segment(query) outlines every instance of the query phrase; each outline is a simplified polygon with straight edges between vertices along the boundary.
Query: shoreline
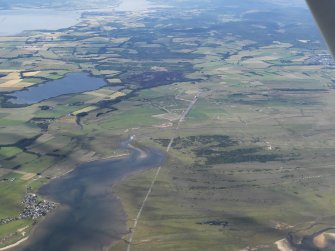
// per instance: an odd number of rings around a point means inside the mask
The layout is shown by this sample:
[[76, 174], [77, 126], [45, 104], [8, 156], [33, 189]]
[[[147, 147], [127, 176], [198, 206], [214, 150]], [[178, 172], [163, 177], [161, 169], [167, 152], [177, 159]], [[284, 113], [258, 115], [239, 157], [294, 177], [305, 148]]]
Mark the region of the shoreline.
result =
[[[96, 170], [101, 170], [102, 179], [100, 185], [94, 185], [99, 183], [92, 181], [92, 191], [98, 191], [99, 187], [102, 183], [106, 182], [113, 187], [114, 183], [118, 180], [133, 174], [156, 166], [161, 160], [161, 155], [159, 151], [148, 149], [144, 147], [144, 149], [130, 145], [128, 141], [126, 141], [130, 153], [125, 154], [121, 153], [116, 155], [110, 156], [104, 160], [101, 159], [87, 162], [89, 163], [79, 165], [75, 170], [73, 179], [78, 178], [77, 175], [84, 176], [91, 174], [96, 174]], [[72, 209], [72, 202], [57, 209], [36, 225], [30, 234], [30, 241], [28, 237], [21, 240], [0, 250], [3, 251], [13, 248], [13, 250], [22, 250], [22, 248], [40, 246], [43, 247], [44, 243], [44, 237], [40, 238], [40, 229], [44, 229], [45, 227], [59, 224], [59, 215], [63, 219]], [[110, 217], [110, 222], [114, 219], [118, 219], [118, 223], [114, 227], [114, 231], [121, 235], [104, 242], [103, 245], [107, 247], [115, 246], [128, 230], [127, 223], [127, 216], [121, 199], [116, 195], [112, 189], [110, 194], [113, 201], [106, 209], [102, 210], [101, 215], [105, 214], [107, 209]], [[39, 191], [40, 195], [53, 201], [59, 201], [55, 199], [61, 191], [54, 194], [48, 193], [48, 185], [50, 189], [60, 187], [64, 188], [71, 184], [70, 189], [74, 189], [72, 181], [64, 180], [65, 181], [59, 180], [50, 182], [44, 187], [46, 194], [43, 190]], [[61, 243], [54, 246], [49, 250], [59, 250]], [[94, 245], [99, 239], [92, 238], [92, 245]], [[106, 223], [106, 219], [100, 223], [103, 228]], [[102, 167], [108, 167], [113, 163], [114, 167], [110, 169]], [[110, 179], [105, 178], [110, 175], [113, 179], [112, 184]], [[51, 236], [54, 230], [51, 227], [49, 235]], [[121, 170], [116, 172], [114, 177], [115, 168]], [[128, 166], [128, 163], [130, 166], [125, 170], [124, 166]], [[113, 211], [109, 212], [109, 207]], [[25, 244], [21, 243], [28, 240]], [[92, 175], [89, 177], [93, 177], [96, 175]], [[56, 231], [54, 235], [58, 235]], [[23, 245], [21, 249], [19, 245]], [[63, 177], [67, 175], [64, 173]], [[90, 166], [95, 166], [94, 168]], [[65, 211], [61, 209], [62, 207]]]
[[144, 159], [148, 157], [147, 153], [143, 150], [138, 147], [135, 146], [131, 144], [129, 144], [128, 147], [134, 150], [139, 152], [140, 156], [139, 154], [139, 159]]
[[293, 248], [292, 250], [291, 246], [287, 240], [288, 239], [282, 239], [278, 241], [277, 241], [274, 243], [277, 247], [278, 250], [283, 251], [293, 251]]
[[0, 251], [2, 251], [10, 249], [19, 245], [27, 240], [28, 240], [29, 236], [27, 237], [26, 237], [20, 240], [13, 244], [6, 246], [2, 248], [0, 248]]
[[274, 243], [277, 247], [278, 250], [283, 251], [293, 251], [293, 250], [290, 245], [288, 241], [286, 240], [288, 239], [283, 239], [279, 240]]

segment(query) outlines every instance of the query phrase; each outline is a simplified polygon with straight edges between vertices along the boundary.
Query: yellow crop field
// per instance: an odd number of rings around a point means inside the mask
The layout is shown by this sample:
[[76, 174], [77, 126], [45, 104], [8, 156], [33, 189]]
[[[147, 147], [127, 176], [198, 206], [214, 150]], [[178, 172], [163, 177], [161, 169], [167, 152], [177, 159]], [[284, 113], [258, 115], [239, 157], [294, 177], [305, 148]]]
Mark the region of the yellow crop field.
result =
[[111, 99], [115, 99], [119, 97], [125, 96], [126, 94], [122, 92], [116, 92], [110, 96]]
[[23, 76], [26, 77], [30, 77], [35, 76], [41, 72], [42, 71], [30, 71], [32, 72], [27, 72], [23, 73]]
[[89, 106], [87, 107], [86, 107], [82, 109], [76, 111], [71, 114], [74, 115], [75, 115], [75, 116], [81, 113], [93, 111], [94, 110], [98, 108], [95, 106]]

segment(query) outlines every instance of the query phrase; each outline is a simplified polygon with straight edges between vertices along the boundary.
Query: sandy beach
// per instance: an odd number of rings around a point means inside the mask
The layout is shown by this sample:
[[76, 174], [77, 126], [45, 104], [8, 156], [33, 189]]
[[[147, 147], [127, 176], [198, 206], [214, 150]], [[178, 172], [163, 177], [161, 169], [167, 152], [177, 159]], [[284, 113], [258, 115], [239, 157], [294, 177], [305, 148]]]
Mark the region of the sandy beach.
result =
[[290, 245], [286, 239], [281, 239], [283, 240], [280, 240], [276, 242], [275, 241], [275, 245], [276, 245], [278, 250], [283, 251], [293, 251], [293, 250]]
[[27, 240], [29, 237], [26, 237], [22, 239], [13, 244], [7, 246], [2, 248], [0, 248], [0, 251], [8, 250], [9, 249], [19, 245]]

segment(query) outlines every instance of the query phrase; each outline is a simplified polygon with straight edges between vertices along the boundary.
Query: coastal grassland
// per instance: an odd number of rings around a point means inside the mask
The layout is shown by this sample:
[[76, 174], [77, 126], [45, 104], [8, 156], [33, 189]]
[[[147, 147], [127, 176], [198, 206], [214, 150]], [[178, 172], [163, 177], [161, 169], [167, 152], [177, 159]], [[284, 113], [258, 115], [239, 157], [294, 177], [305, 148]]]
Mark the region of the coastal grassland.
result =
[[152, 117], [152, 115], [155, 115], [159, 110], [149, 107], [144, 105], [143, 107], [135, 109], [131, 109], [124, 111], [120, 112], [116, 112], [112, 117], [105, 121], [101, 124], [102, 128], [107, 129], [121, 129], [136, 128], [148, 126], [153, 125], [153, 124], [158, 122], [159, 120], [155, 118]]
[[19, 220], [21, 221], [16, 221], [9, 223], [5, 225], [0, 230], [0, 236], [4, 236], [0, 244], [0, 246], [5, 247], [22, 239], [27, 236], [27, 233], [32, 229], [31, 225], [31, 221], [27, 220]]
[[[0, 184], [1, 188], [1, 206], [2, 204], [1, 211], [1, 218], [4, 218], [12, 216], [16, 216], [18, 211], [23, 208], [22, 207], [21, 200], [22, 193], [24, 193], [26, 189], [25, 185], [27, 185], [25, 181], [20, 180], [21, 174], [11, 173], [5, 175], [1, 178], [5, 179], [12, 180], [14, 181], [6, 182], [2, 181]], [[17, 211], [12, 209], [17, 208]]]
[[25, 125], [15, 125], [13, 126], [9, 124], [8, 126], [2, 128], [0, 135], [1, 139], [1, 145], [14, 145], [15, 147], [15, 143], [23, 138], [28, 138], [36, 136], [36, 135], [41, 131], [37, 128]]
[[[13, 108], [1, 108], [1, 136], [0, 159], [1, 163], [0, 182], [1, 197], [0, 202], [0, 219], [17, 216], [22, 212], [23, 206], [22, 201], [28, 187], [35, 191], [48, 182], [53, 178], [72, 170], [81, 163], [103, 158], [118, 156], [127, 152], [118, 149], [119, 137], [111, 135], [108, 130], [93, 131], [85, 127], [81, 128], [76, 120], [77, 116], [70, 114], [90, 106], [94, 101], [90, 95], [86, 94], [77, 95], [69, 95], [60, 97], [29, 106]], [[1, 247], [15, 242], [25, 236], [18, 232], [22, 227], [29, 226], [25, 231], [29, 232], [33, 224], [32, 220], [22, 221], [17, 220], [0, 226], [0, 235]], [[103, 92], [112, 100], [121, 96], [119, 93], [107, 91]], [[86, 113], [91, 113], [87, 109]]]
[[55, 156], [42, 156], [37, 158], [37, 157], [31, 160], [27, 159], [23, 159], [27, 162], [25, 162], [22, 160], [16, 160], [20, 163], [23, 163], [21, 169], [20, 167], [20, 171], [36, 174], [40, 174], [41, 173], [52, 166], [59, 161], [60, 157], [60, 155], [55, 154]]
[[[23, 175], [15, 173], [10, 173], [1, 177], [0, 186], [0, 202], [1, 206], [0, 213], [0, 219], [5, 219], [11, 217], [17, 217], [23, 208], [23, 204], [21, 202], [22, 198], [22, 194], [24, 194], [27, 186], [29, 182], [21, 179]], [[25, 234], [21, 229], [27, 227], [27, 229], [23, 229], [27, 232], [31, 226], [33, 220], [19, 220], [13, 221], [7, 224], [0, 225], [0, 236], [1, 240], [0, 243], [0, 247], [5, 246], [18, 240], [22, 238]]]
[[[314, 53], [296, 44], [296, 33], [288, 33], [286, 38], [274, 31], [272, 23], [255, 29], [249, 20], [241, 20], [242, 15], [233, 15], [229, 18], [239, 21], [219, 24], [217, 17], [207, 23], [208, 14], [185, 12], [182, 18], [175, 10], [176, 22], [166, 19], [167, 15], [157, 16], [121, 15], [95, 12], [83, 14], [83, 22], [70, 28], [57, 31], [38, 31], [14, 38], [0, 38], [0, 88], [3, 83], [12, 88], [22, 88], [24, 83], [31, 85], [63, 77], [66, 73], [80, 70], [103, 77], [121, 88], [118, 92], [111, 86], [83, 94], [62, 96], [25, 107], [17, 107], [1, 97], [2, 106], [0, 110], [1, 165], [5, 170], [1, 172], [0, 185], [10, 202], [3, 212], [4, 218], [9, 212], [16, 216], [22, 208], [21, 203], [27, 184], [35, 191], [50, 179], [63, 175], [83, 162], [126, 154], [117, 147], [120, 140], [133, 134], [139, 143], [165, 150], [170, 139], [174, 137], [175, 141], [140, 219], [134, 242], [134, 250], [238, 250], [247, 247], [273, 251], [273, 242], [283, 238], [295, 224], [308, 222], [330, 214], [333, 207], [332, 191], [334, 132], [334, 97], [331, 78], [334, 74], [332, 68], [321, 65], [307, 65], [306, 59], [320, 52], [316, 43], [312, 42]], [[152, 170], [123, 179], [115, 188], [123, 203], [131, 226], [154, 174]], [[183, 113], [196, 94], [200, 99], [176, 131], [177, 117]], [[0, 240], [16, 232], [21, 222], [0, 226]], [[125, 242], [121, 241], [114, 250], [124, 250]], [[221, 10], [211, 9], [212, 16], [221, 15]], [[8, 243], [14, 243], [15, 237], [7, 239]], [[309, 37], [309, 31], [302, 35]], [[329, 175], [319, 177], [324, 172]]]
[[[248, 247], [263, 250], [275, 250], [274, 242], [284, 238], [293, 230], [297, 240], [319, 228], [313, 227], [303, 231], [298, 226], [308, 226], [314, 222], [329, 226], [333, 225], [332, 211], [334, 200], [330, 195], [333, 189], [332, 181], [334, 174], [332, 153], [334, 145], [334, 117], [331, 112], [334, 102], [334, 94], [330, 88], [329, 78], [321, 77], [316, 72], [321, 71], [324, 75], [331, 74], [332, 70], [321, 66], [314, 67], [302, 65], [287, 66], [282, 70], [280, 65], [275, 65], [270, 69], [260, 69], [251, 64], [241, 65], [239, 69], [243, 74], [216, 69], [214, 64], [199, 64], [200, 69], [211, 74], [211, 78], [195, 85], [199, 93], [199, 100], [177, 131], [169, 128], [159, 131], [153, 130], [144, 135], [142, 129], [136, 132], [139, 142], [165, 149], [171, 137], [175, 138], [167, 161], [164, 165], [142, 213], [133, 242], [132, 250], [241, 250]], [[144, 198], [154, 172], [150, 171], [124, 179], [115, 188], [123, 203], [130, 220], [128, 224], [131, 228], [141, 203], [140, 192]], [[187, 89], [187, 84], [181, 83], [173, 86], [176, 93]], [[124, 250], [126, 243], [122, 241], [110, 250]], [[146, 92], [146, 100], [152, 100], [156, 92]], [[250, 74], [253, 70], [258, 74]]]
[[[243, 133], [246, 128], [240, 129], [242, 133], [231, 128], [213, 129], [194, 129], [182, 128], [175, 144], [169, 154], [170, 158], [164, 166], [145, 208], [135, 236], [133, 250], [177, 250], [198, 248], [198, 250], [208, 249], [213, 250], [238, 250], [248, 246], [260, 247], [264, 250], [274, 250], [274, 242], [286, 235], [292, 226], [331, 214], [333, 199], [325, 195], [331, 193], [330, 183], [334, 172], [330, 167], [322, 167], [332, 163], [331, 155], [326, 161], [322, 156], [329, 151], [325, 149], [312, 150], [322, 143], [323, 134], [305, 141], [311, 145], [305, 144], [299, 140], [300, 135], [292, 135], [288, 132], [276, 127], [268, 128], [259, 124], [251, 126], [247, 133]], [[147, 172], [125, 180], [115, 189], [123, 201], [130, 219], [134, 218], [140, 203], [138, 192], [142, 191], [144, 197], [149, 182], [142, 184], [143, 180], [149, 180], [153, 173]], [[212, 136], [199, 134], [205, 132], [212, 133], [229, 133], [234, 141], [233, 146], [225, 145], [230, 136], [222, 135], [222, 139], [216, 134]], [[222, 154], [222, 162], [214, 164], [207, 161]], [[265, 155], [273, 158], [273, 153], [281, 157], [277, 160], [260, 158]], [[293, 139], [287, 143], [288, 138], [281, 139], [287, 132]], [[214, 154], [205, 152], [211, 149], [218, 150]], [[271, 151], [266, 141], [271, 141]], [[121, 243], [115, 250], [121, 250]], [[234, 122], [236, 127], [242, 122]], [[273, 132], [280, 130], [282, 135]], [[316, 192], [316, 186], [322, 193]], [[188, 156], [193, 156], [191, 162]], [[324, 172], [326, 176], [319, 177]], [[255, 131], [254, 126], [260, 128]], [[323, 165], [319, 165], [322, 158]], [[313, 157], [308, 157], [313, 152]], [[255, 150], [243, 152], [250, 149]]]
[[2, 159], [10, 158], [16, 155], [22, 151], [22, 150], [16, 147], [1, 147], [0, 150], [0, 155]]
[[[16, 131], [13, 130], [11, 134], [7, 134], [9, 145], [2, 145], [0, 149], [0, 154], [1, 166], [3, 169], [0, 174], [0, 206], [0, 219], [4, 219], [8, 217], [16, 217], [22, 212], [23, 206], [22, 201], [28, 187], [36, 191], [45, 184], [52, 178], [59, 176], [73, 169], [81, 163], [103, 158], [117, 156], [125, 153], [118, 150], [118, 142], [121, 140], [111, 135], [106, 136], [107, 131], [93, 133], [85, 128], [81, 130], [76, 122], [69, 124], [66, 118], [75, 116], [67, 116], [69, 112], [77, 111], [81, 107], [86, 107], [85, 103], [70, 105], [59, 105], [60, 100], [54, 100], [45, 102], [25, 108], [5, 109], [5, 116], [10, 117], [14, 117], [15, 110], [22, 115], [19, 122], [22, 123], [21, 128], [30, 127], [34, 127], [28, 122], [35, 119], [47, 125], [47, 131], [43, 132], [37, 127], [36, 132], [29, 136], [28, 129]], [[28, 228], [24, 231], [28, 234], [33, 224], [32, 220], [22, 221], [17, 220], [7, 224], [0, 225], [0, 233], [1, 247], [16, 242], [25, 236], [18, 231], [22, 228], [28, 226]], [[83, 101], [83, 97], [72, 98], [68, 97], [68, 103]], [[50, 107], [50, 111], [41, 109], [40, 107]], [[18, 127], [12, 123], [8, 123], [8, 127], [13, 126]], [[2, 138], [1, 144], [4, 143], [6, 138]]]

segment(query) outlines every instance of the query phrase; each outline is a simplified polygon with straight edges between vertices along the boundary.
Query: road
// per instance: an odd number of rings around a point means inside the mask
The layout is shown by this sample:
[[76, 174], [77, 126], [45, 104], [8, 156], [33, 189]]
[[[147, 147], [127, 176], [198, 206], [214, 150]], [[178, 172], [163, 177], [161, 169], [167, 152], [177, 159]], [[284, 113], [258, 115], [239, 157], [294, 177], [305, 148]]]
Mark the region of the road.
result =
[[[134, 236], [136, 231], [137, 225], [139, 221], [146, 203], [148, 199], [157, 180], [157, 178], [161, 170], [161, 166], [159, 166], [151, 183], [149, 188], [143, 201], [136, 217], [134, 221], [133, 227], [131, 228], [131, 232], [128, 240], [127, 251], [131, 251], [131, 249], [133, 241]], [[198, 100], [198, 96], [194, 96], [193, 100], [186, 100], [190, 103], [186, 110], [183, 111], [179, 119], [176, 127], [176, 131], [180, 129], [179, 128], [182, 122], [183, 122]], [[174, 137], [172, 137], [166, 149], [166, 152], [169, 152], [174, 140]]]
[[198, 98], [196, 95], [191, 102], [190, 100], [190, 103], [186, 110], [182, 113], [178, 122], [178, 127], [176, 128], [179, 128], [179, 126], [185, 119], [185, 118], [189, 113], [193, 107], [196, 103], [198, 99]]

